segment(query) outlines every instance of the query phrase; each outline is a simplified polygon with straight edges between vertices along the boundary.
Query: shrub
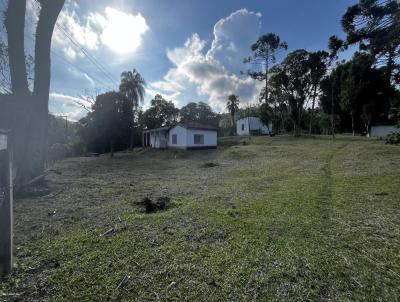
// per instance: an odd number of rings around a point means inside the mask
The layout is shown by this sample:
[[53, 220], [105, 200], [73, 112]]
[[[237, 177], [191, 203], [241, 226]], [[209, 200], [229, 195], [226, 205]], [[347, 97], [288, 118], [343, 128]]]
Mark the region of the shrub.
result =
[[400, 132], [397, 132], [389, 134], [386, 138], [386, 143], [389, 144], [396, 144], [396, 145], [400, 144]]

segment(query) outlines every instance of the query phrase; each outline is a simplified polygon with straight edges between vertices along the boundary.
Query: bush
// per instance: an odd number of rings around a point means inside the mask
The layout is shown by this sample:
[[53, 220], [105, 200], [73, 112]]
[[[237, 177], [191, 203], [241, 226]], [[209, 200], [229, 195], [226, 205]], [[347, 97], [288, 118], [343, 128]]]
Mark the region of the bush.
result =
[[396, 144], [396, 145], [400, 144], [400, 132], [397, 132], [389, 134], [386, 138], [386, 143], [389, 144]]

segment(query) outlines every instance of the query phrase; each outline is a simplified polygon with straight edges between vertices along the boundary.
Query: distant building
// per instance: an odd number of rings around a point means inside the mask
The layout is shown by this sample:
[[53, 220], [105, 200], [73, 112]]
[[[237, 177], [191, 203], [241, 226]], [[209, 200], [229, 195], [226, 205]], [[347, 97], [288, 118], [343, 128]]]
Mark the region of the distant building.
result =
[[371, 126], [370, 136], [373, 137], [379, 138], [383, 138], [392, 133], [399, 132], [400, 132], [400, 128], [399, 128], [395, 125], [373, 125], [375, 126]]
[[194, 122], [187, 123], [182, 123], [169, 127], [164, 127], [155, 129], [143, 130], [143, 147], [159, 149], [179, 149], [184, 150], [207, 149], [215, 149], [217, 146], [217, 128], [209, 125], [205, 125]]
[[272, 133], [272, 122], [270, 121], [267, 125], [263, 124], [259, 117], [247, 117], [245, 118], [239, 119], [236, 123], [236, 127], [237, 135], [241, 136], [246, 135], [263, 135]]

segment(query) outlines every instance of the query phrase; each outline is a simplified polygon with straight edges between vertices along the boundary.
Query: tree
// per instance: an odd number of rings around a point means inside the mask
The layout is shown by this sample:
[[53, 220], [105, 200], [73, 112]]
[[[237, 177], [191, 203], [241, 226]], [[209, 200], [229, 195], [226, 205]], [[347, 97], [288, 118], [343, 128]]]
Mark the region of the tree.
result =
[[107, 144], [108, 144], [111, 157], [114, 156], [115, 147], [117, 142], [124, 141], [129, 137], [133, 115], [131, 108], [131, 103], [126, 96], [118, 92], [108, 92], [97, 96], [96, 101], [93, 107], [92, 119], [93, 125], [97, 132], [98, 133], [97, 138], [103, 146], [103, 150], [107, 150]]
[[318, 51], [309, 54], [308, 62], [310, 81], [310, 89], [309, 93], [311, 97], [312, 101], [311, 114], [309, 124], [309, 135], [311, 135], [314, 116], [315, 107], [315, 103], [317, 98], [319, 94], [319, 90], [321, 82], [327, 71], [327, 61], [329, 54], [324, 51]]
[[[134, 116], [137, 115], [139, 105], [143, 102], [145, 93], [145, 81], [137, 70], [133, 68], [133, 71], [126, 71], [121, 74], [121, 83], [119, 88], [120, 92], [124, 94], [131, 103], [132, 111], [135, 113]], [[130, 149], [133, 150], [134, 138], [134, 119], [132, 122], [131, 128]]]
[[354, 79], [351, 74], [349, 75], [344, 75], [345, 79], [344, 79], [341, 87], [340, 102], [341, 109], [350, 114], [351, 119], [352, 135], [355, 136], [355, 126], [354, 121], [356, 110], [357, 93], [356, 91], [357, 87], [356, 87]]
[[262, 103], [259, 110], [260, 119], [263, 124], [267, 126], [269, 132], [271, 133], [271, 129], [269, 127], [269, 123], [271, 120], [273, 116], [273, 111], [269, 104], [265, 103]]
[[230, 96], [229, 94], [228, 101], [226, 107], [229, 113], [230, 113], [232, 124], [232, 131], [234, 134], [235, 122], [235, 116], [237, 112], [239, 109], [239, 99], [237, 95], [231, 94]]
[[180, 120], [183, 122], [198, 122], [204, 124], [210, 124], [218, 127], [218, 118], [216, 113], [214, 113], [209, 105], [203, 102], [196, 103], [190, 102], [185, 106], [180, 109]]
[[375, 61], [378, 65], [382, 64], [386, 64], [386, 73], [388, 81], [397, 81], [399, 84], [399, 76], [400, 40], [400, 2], [396, 0], [359, 0], [359, 3], [349, 7], [342, 18], [342, 26], [347, 35], [344, 45], [346, 47], [350, 45], [358, 44], [361, 51], [366, 51], [374, 57]]
[[151, 129], [167, 126], [170, 126], [177, 122], [178, 117], [179, 113], [179, 109], [177, 109], [172, 101], [166, 101], [161, 95], [157, 94], [151, 101], [151, 107], [142, 114], [140, 118], [140, 123], [144, 128]]
[[279, 36], [273, 33], [269, 33], [262, 36], [250, 47], [253, 52], [253, 56], [244, 59], [244, 63], [260, 64], [264, 67], [263, 71], [254, 72], [249, 70], [248, 73], [252, 78], [265, 83], [265, 87], [260, 95], [260, 100], [264, 99], [267, 104], [269, 96], [268, 85], [268, 76], [270, 68], [270, 64], [276, 64], [276, 55], [279, 50], [287, 50], [288, 46], [286, 42], [282, 42]]
[[306, 102], [307, 96], [311, 83], [309, 75], [309, 66], [308, 64], [309, 54], [306, 50], [300, 49], [288, 54], [281, 64], [275, 66], [271, 71], [273, 74], [270, 79], [269, 83], [275, 92], [279, 90], [288, 106], [289, 111], [289, 115], [293, 123], [293, 131], [294, 135], [300, 135], [301, 131], [301, 125], [305, 102]]
[[340, 118], [342, 131], [346, 131], [351, 130], [354, 134], [356, 131], [369, 132], [365, 126], [364, 117], [368, 117], [369, 121], [367, 124], [370, 125], [372, 121], [377, 122], [384, 122], [388, 120], [390, 113], [391, 104], [390, 100], [396, 99], [396, 92], [394, 87], [388, 83], [384, 69], [378, 69], [373, 67], [374, 60], [369, 54], [363, 53], [356, 53], [349, 62], [342, 63], [332, 70], [331, 74], [322, 81], [321, 86], [321, 104], [322, 108], [325, 113], [331, 113], [332, 102], [336, 109], [336, 113]]
[[1, 108], [0, 119], [1, 127], [11, 129], [14, 137], [14, 154], [17, 174], [16, 183], [21, 184], [43, 173], [46, 156], [48, 121], [48, 108], [50, 81], [50, 52], [51, 40], [55, 24], [65, 0], [38, 0], [41, 6], [38, 21], [36, 25], [35, 54], [34, 59], [35, 63], [33, 91], [29, 90], [26, 67], [24, 43], [26, 0], [8, 1], [8, 6], [5, 16], [5, 25], [7, 33], [9, 66], [11, 87], [11, 95], [0, 95], [0, 104]]

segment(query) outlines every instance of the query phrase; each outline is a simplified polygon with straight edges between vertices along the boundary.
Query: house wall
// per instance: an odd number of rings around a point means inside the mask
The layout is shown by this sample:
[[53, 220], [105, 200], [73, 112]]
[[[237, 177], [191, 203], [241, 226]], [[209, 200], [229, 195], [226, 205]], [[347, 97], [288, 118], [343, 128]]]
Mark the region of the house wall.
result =
[[[195, 148], [212, 147], [216, 147], [217, 145], [217, 131], [208, 130], [192, 129], [187, 129], [187, 148]], [[194, 136], [195, 134], [204, 135], [204, 144], [200, 145], [196, 144], [194, 144]]]
[[[186, 149], [187, 143], [187, 129], [178, 125], [179, 126], [173, 127], [175, 128], [170, 129], [168, 139], [168, 147], [172, 149]], [[172, 137], [173, 135], [177, 135], [177, 144], [172, 144]]]
[[153, 148], [159, 149], [160, 148], [167, 148], [167, 143], [168, 137], [167, 132], [163, 131], [165, 132], [150, 132], [150, 146]]
[[263, 134], [268, 134], [270, 130], [272, 133], [272, 122], [269, 122], [269, 130], [267, 126], [263, 124], [259, 118], [255, 117], [248, 117], [250, 118], [245, 118], [241, 119], [236, 122], [237, 132], [239, 136], [245, 135], [249, 135], [250, 134], [250, 130], [252, 131], [256, 131], [261, 130], [262, 135]]
[[400, 129], [395, 126], [383, 125], [381, 126], [372, 126], [371, 129], [371, 137], [383, 138], [388, 135], [394, 132], [400, 132]]

